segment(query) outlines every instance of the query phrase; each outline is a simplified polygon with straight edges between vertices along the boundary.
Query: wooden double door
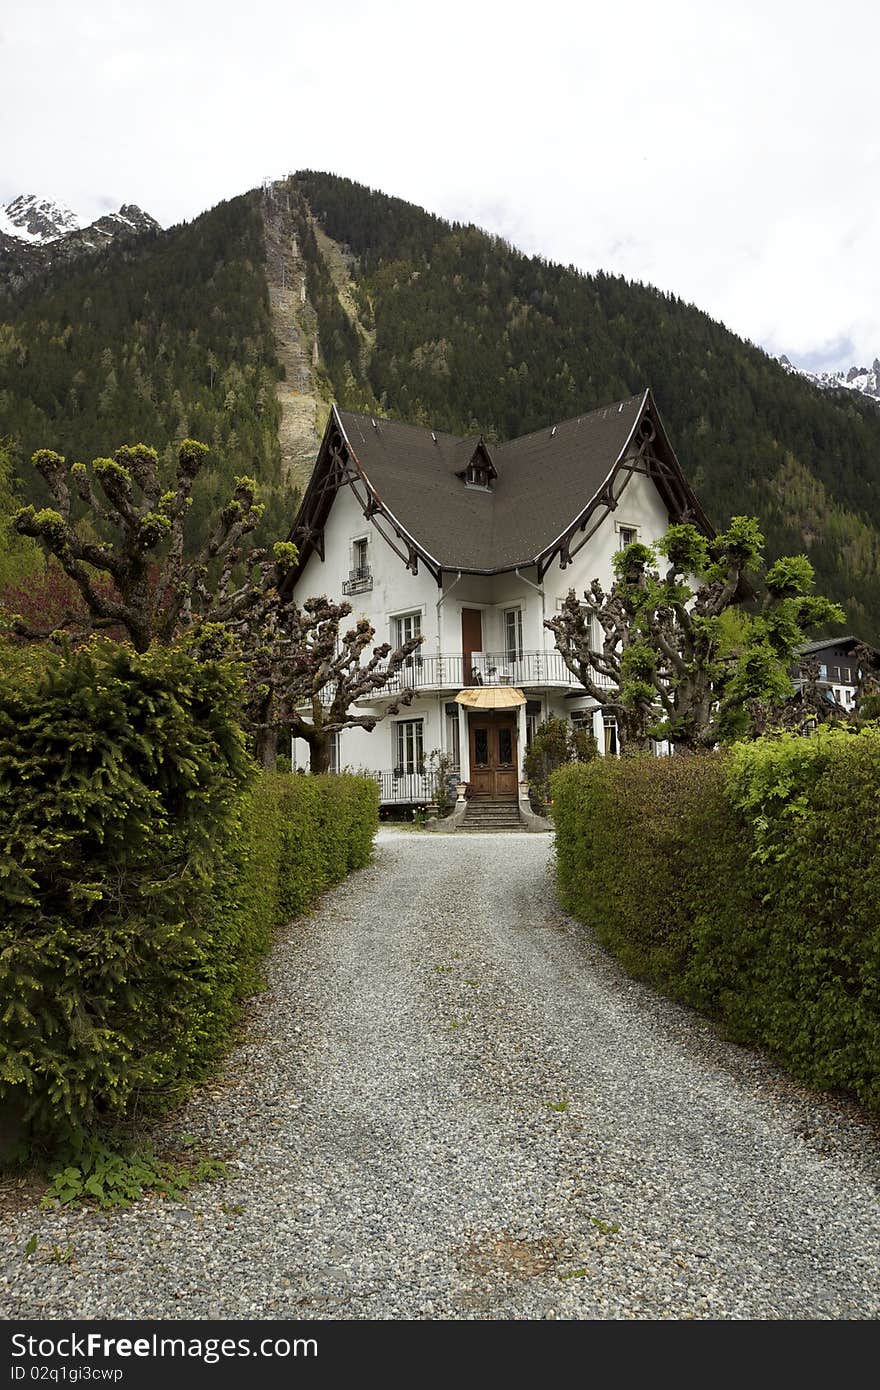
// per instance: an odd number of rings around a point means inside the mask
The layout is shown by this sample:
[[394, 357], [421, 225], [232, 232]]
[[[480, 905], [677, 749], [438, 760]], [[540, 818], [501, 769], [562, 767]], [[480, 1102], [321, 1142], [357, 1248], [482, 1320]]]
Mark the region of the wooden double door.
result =
[[509, 711], [476, 711], [469, 714], [470, 780], [475, 798], [480, 798], [516, 801], [518, 793], [517, 728], [515, 717]]

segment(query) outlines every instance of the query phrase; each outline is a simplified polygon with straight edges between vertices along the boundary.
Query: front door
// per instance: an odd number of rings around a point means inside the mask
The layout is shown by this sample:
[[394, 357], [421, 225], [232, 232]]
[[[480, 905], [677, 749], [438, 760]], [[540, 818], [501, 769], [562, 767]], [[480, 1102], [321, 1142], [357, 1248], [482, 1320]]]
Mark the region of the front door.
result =
[[472, 683], [472, 652], [482, 650], [482, 612], [478, 609], [463, 608], [461, 612], [463, 665], [463, 685], [469, 687]]
[[507, 712], [482, 711], [471, 713], [469, 722], [470, 744], [470, 780], [474, 797], [516, 801], [518, 789], [517, 768], [517, 733], [515, 719]]

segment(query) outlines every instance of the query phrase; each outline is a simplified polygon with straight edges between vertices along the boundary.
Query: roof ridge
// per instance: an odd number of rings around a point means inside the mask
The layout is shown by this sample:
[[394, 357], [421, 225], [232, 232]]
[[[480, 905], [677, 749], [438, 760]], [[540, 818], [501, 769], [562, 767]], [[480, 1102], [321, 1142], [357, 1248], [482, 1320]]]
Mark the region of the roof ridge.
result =
[[485, 431], [471, 432], [463, 436], [431, 426], [424, 426], [371, 413], [348, 410], [337, 405], [337, 410], [344, 414], [360, 419], [401, 426], [424, 433], [443, 436], [460, 444], [473, 440], [481, 441], [489, 452], [542, 434], [554, 428], [581, 421], [604, 412], [611, 412], [616, 407], [620, 407], [635, 401], [643, 401], [647, 388], [643, 388], [640, 392], [634, 393], [630, 396], [606, 403], [591, 410], [557, 421], [551, 421], [534, 430], [507, 440], [490, 442], [485, 439]]
[[616, 407], [626, 405], [633, 401], [643, 401], [647, 387], [641, 391], [619, 400], [612, 401], [575, 416], [567, 417], [563, 420], [552, 421], [527, 433], [499, 443], [496, 447], [504, 447], [548, 432], [556, 428], [606, 412], [611, 412]]
[[416, 425], [408, 421], [399, 420], [369, 412], [360, 412], [341, 407], [334, 402], [339, 414], [370, 422], [372, 427], [373, 422], [398, 426], [416, 431], [425, 435], [433, 435], [453, 441], [457, 444], [464, 443], [471, 439], [480, 439], [479, 433], [462, 436], [431, 426]]

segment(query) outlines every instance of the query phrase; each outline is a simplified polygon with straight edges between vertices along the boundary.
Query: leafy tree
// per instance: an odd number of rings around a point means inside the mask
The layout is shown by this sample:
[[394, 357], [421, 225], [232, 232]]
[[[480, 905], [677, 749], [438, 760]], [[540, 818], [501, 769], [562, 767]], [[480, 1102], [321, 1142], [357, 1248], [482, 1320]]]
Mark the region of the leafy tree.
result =
[[853, 655], [857, 665], [858, 677], [855, 702], [855, 709], [860, 720], [865, 721], [880, 719], [880, 658], [877, 653], [862, 643], [855, 648]]
[[587, 730], [577, 728], [566, 720], [552, 716], [536, 728], [531, 744], [524, 755], [524, 771], [529, 784], [530, 792], [537, 803], [546, 804], [550, 799], [550, 775], [558, 769], [569, 762], [586, 762], [599, 755], [595, 740]]
[[830, 687], [820, 679], [820, 663], [815, 660], [801, 660], [795, 693], [784, 699], [775, 701], [756, 699], [750, 705], [751, 732], [758, 736], [787, 729], [802, 734], [813, 732], [819, 724], [855, 723], [857, 716], [837, 701]]
[[[752, 612], [753, 591], [748, 576], [761, 573], [764, 539], [755, 518], [734, 517], [726, 531], [710, 541], [691, 524], [674, 524], [654, 548], [634, 543], [614, 557], [615, 580], [608, 595], [595, 579], [580, 603], [571, 590], [559, 615], [546, 622], [567, 665], [597, 702], [617, 716], [621, 750], [647, 748], [651, 738], [668, 740], [689, 748], [709, 747], [747, 733], [754, 702], [777, 705], [795, 692], [788, 672], [810, 629], [820, 624], [845, 621], [842, 608], [813, 593], [814, 571], [806, 556], [782, 557], [763, 574], [764, 601]], [[732, 626], [726, 615], [738, 608], [738, 622]], [[601, 630], [600, 642], [593, 642], [593, 622]], [[740, 638], [731, 648], [730, 633], [737, 628]], [[662, 573], [656, 567], [659, 555], [667, 561]]]
[[300, 607], [291, 602], [280, 610], [270, 629], [254, 641], [249, 651], [249, 721], [258, 733], [258, 744], [270, 761], [278, 732], [290, 730], [309, 745], [311, 771], [318, 774], [329, 770], [332, 736], [347, 728], [362, 728], [370, 731], [386, 716], [411, 703], [415, 691], [404, 686], [382, 713], [355, 714], [354, 704], [396, 683], [406, 662], [424, 639], [419, 635], [393, 650], [388, 642], [375, 646], [367, 660], [363, 660], [376, 632], [366, 619], [359, 619], [354, 626], [341, 633], [341, 623], [352, 611], [348, 602], [336, 603], [323, 596], [308, 598]]

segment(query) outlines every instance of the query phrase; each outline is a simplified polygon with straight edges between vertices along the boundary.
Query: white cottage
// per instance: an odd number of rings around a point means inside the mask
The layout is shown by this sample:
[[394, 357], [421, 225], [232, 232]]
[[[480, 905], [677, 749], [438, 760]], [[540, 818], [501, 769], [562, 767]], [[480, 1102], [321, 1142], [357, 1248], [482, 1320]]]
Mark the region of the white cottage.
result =
[[[522, 758], [536, 726], [552, 714], [592, 728], [601, 752], [616, 752], [615, 721], [583, 691], [560, 658], [543, 620], [557, 611], [570, 587], [580, 594], [595, 577], [610, 586], [613, 553], [636, 539], [649, 545], [663, 535], [671, 521], [691, 520], [711, 535], [712, 529], [678, 463], [650, 391], [646, 392], [502, 444], [489, 443], [480, 436], [465, 438], [334, 408], [291, 534], [301, 553], [293, 581], [299, 601], [316, 594], [349, 597], [355, 617], [366, 616], [380, 640], [397, 646], [417, 633], [426, 639], [405, 674], [417, 697], [372, 732], [352, 728], [336, 736], [332, 766], [370, 770], [380, 782], [382, 802], [418, 804], [431, 796], [424, 761], [433, 750], [442, 750], [479, 799], [516, 802], [523, 787]], [[513, 688], [526, 698], [514, 707], [471, 711], [455, 697], [477, 687]], [[375, 700], [378, 707], [394, 698], [391, 689]]]

